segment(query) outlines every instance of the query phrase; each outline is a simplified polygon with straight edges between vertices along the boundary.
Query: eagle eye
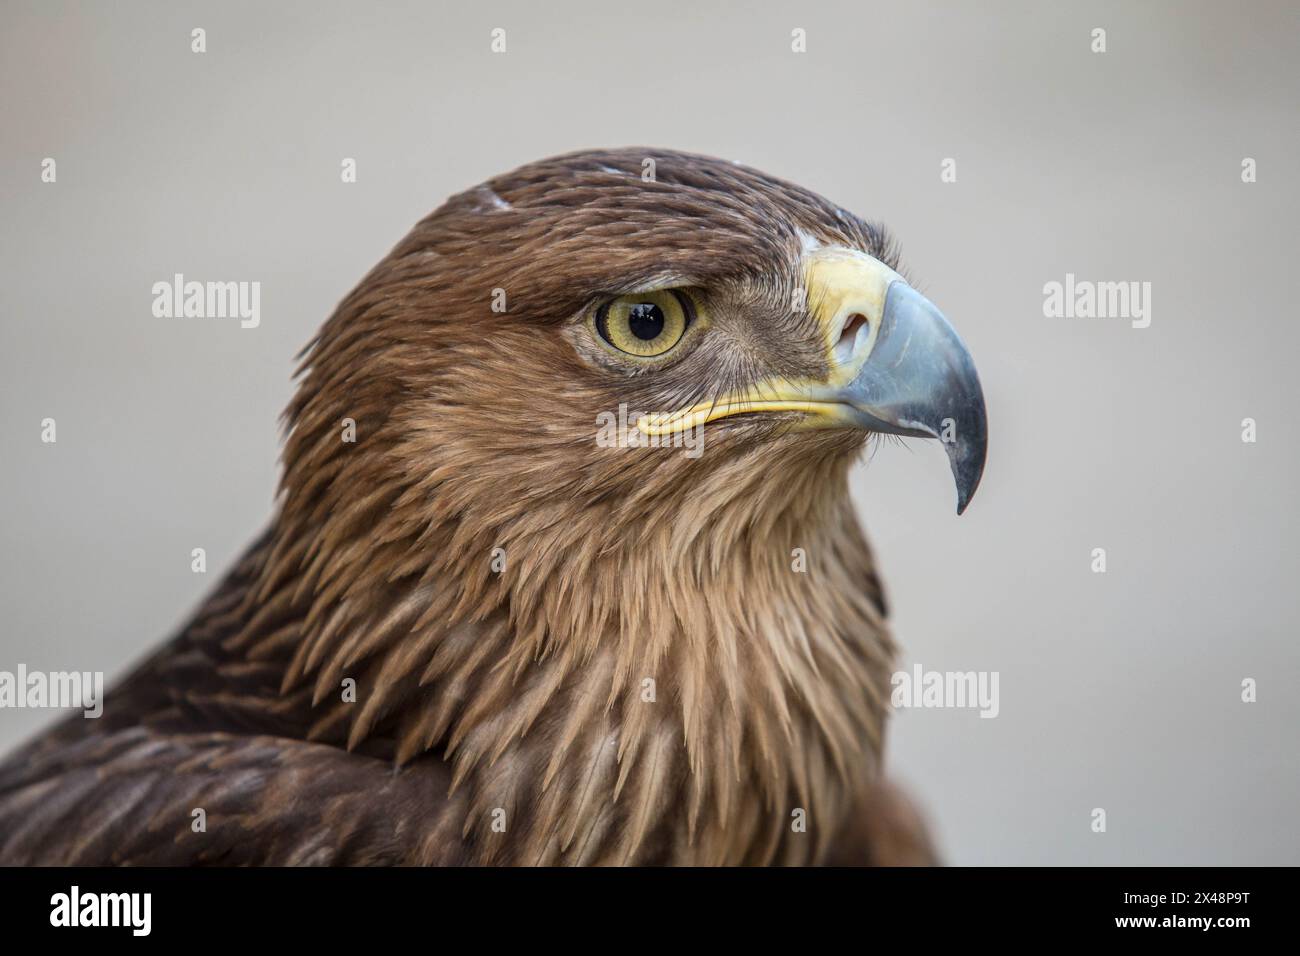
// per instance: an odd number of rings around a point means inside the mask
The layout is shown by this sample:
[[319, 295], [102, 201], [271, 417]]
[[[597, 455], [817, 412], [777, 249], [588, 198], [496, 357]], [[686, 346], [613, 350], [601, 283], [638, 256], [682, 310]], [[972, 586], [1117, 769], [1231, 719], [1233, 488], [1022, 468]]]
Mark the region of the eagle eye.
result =
[[664, 355], [679, 343], [695, 317], [694, 305], [689, 296], [679, 290], [664, 290], [620, 296], [600, 306], [595, 313], [595, 328], [601, 339], [618, 351], [640, 358], [649, 358]]

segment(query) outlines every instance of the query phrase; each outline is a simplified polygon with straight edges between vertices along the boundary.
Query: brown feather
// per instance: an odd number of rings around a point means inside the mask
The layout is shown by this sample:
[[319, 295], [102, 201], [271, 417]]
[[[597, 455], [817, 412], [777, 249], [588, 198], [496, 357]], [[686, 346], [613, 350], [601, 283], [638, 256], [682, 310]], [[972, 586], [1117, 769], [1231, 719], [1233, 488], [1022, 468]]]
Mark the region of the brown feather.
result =
[[[803, 235], [856, 247], [897, 266], [883, 233], [811, 193], [735, 164], [655, 149], [580, 153], [534, 164], [455, 197], [419, 224], [344, 300], [304, 353], [299, 390], [289, 408], [280, 499], [272, 527], [182, 634], [109, 695], [104, 720], [66, 722], [0, 769], [0, 862], [511, 863], [817, 863], [862, 843], [860, 815], [878, 784], [892, 657], [881, 586], [848, 497], [847, 472], [866, 437], [847, 431], [786, 431], [779, 422], [736, 418], [707, 432], [705, 454], [690, 460], [677, 449], [597, 448], [595, 416], [620, 406], [660, 411], [758, 379], [769, 368], [817, 375], [826, 365], [809, 319], [789, 311]], [[575, 339], [573, 319], [596, 299], [667, 279], [703, 291], [713, 315], [732, 332], [659, 374], [627, 376], [595, 362]], [[189, 832], [193, 806], [208, 807], [208, 833]], [[641, 157], [657, 158], [657, 181], [641, 181]], [[791, 571], [793, 548], [808, 553], [808, 574]], [[506, 290], [508, 312], [491, 311], [493, 289]], [[357, 681], [357, 703], [340, 699], [344, 678]], [[789, 826], [796, 809], [807, 812], [807, 834]], [[68, 825], [91, 806], [119, 809]], [[357, 442], [340, 440], [346, 418], [356, 421]], [[492, 570], [493, 549], [505, 549], [506, 569]], [[655, 681], [655, 701], [642, 700], [644, 680]]]

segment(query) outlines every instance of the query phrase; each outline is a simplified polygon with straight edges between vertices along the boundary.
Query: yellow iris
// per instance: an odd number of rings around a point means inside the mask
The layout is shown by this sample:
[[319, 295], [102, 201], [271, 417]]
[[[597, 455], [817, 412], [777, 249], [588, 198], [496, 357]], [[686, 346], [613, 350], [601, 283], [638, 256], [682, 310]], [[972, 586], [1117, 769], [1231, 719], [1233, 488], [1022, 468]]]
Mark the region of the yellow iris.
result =
[[596, 315], [596, 328], [602, 338], [619, 351], [635, 356], [644, 358], [662, 355], [674, 347], [682, 338], [690, 321], [690, 300], [676, 289], [621, 296], [600, 307]]

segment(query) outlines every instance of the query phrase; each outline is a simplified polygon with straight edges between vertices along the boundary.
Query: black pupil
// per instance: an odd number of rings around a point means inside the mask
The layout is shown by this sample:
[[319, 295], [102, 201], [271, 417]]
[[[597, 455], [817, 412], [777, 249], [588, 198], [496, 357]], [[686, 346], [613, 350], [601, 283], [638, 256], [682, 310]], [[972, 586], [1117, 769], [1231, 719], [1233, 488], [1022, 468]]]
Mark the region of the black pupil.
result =
[[662, 334], [664, 326], [664, 316], [660, 307], [652, 303], [643, 302], [632, 305], [629, 310], [628, 317], [628, 326], [633, 335], [642, 340], [648, 341], [656, 339]]

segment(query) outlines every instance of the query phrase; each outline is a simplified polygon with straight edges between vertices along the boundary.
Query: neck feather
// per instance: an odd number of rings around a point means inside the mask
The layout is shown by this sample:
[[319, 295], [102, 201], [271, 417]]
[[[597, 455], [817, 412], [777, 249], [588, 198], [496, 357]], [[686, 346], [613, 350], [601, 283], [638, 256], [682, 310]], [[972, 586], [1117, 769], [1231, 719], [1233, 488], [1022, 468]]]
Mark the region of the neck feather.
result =
[[[379, 749], [401, 763], [435, 754], [453, 766], [452, 796], [472, 858], [484, 862], [808, 862], [818, 859], [879, 761], [893, 653], [867, 548], [847, 498], [847, 457], [841, 448], [814, 444], [767, 450], [763, 469], [743, 459], [718, 463], [673, 504], [648, 491], [644, 501], [574, 500], [497, 501], [491, 514], [476, 510], [478, 498], [433, 468], [405, 483], [363, 472], [373, 455], [316, 467], [286, 495], [259, 565], [254, 608], [234, 644], [254, 658], [285, 657], [284, 690], [311, 687], [315, 738]], [[354, 500], [331, 499], [328, 488], [363, 489]], [[356, 682], [355, 702], [338, 700], [347, 678]], [[408, 460], [413, 449], [394, 448], [389, 461]]]

